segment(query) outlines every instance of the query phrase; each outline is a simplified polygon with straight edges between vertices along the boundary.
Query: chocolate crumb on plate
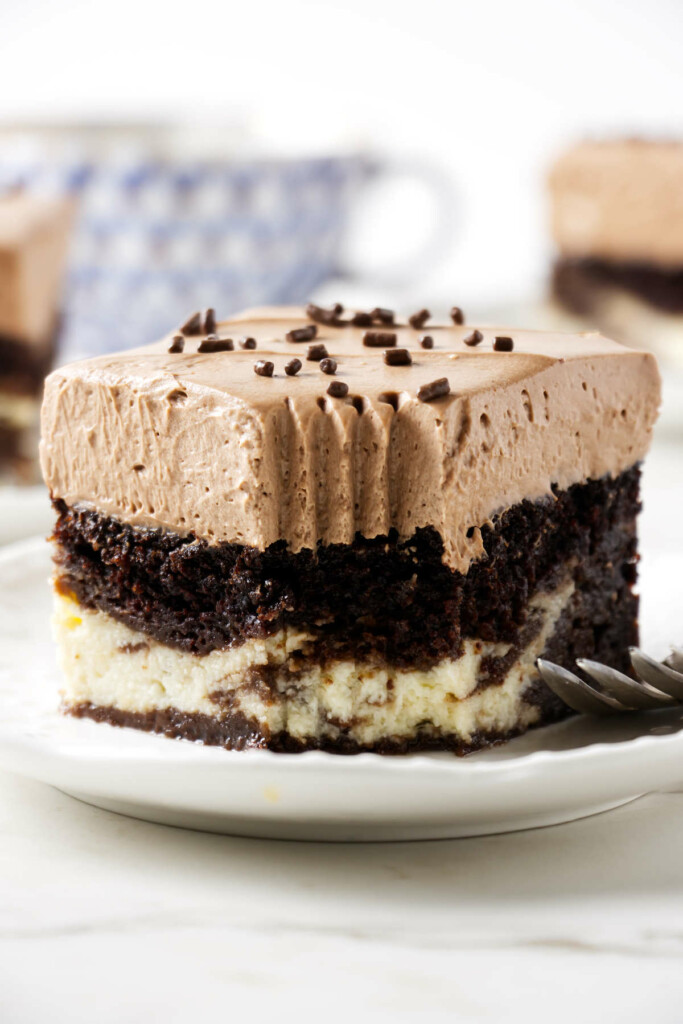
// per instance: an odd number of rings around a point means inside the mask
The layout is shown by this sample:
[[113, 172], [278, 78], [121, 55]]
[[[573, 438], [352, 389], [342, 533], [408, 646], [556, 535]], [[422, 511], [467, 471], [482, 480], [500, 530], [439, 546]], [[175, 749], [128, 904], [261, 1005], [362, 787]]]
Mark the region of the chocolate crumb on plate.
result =
[[348, 385], [344, 382], [337, 380], [332, 382], [327, 389], [327, 393], [332, 397], [338, 398], [342, 398], [347, 396], [349, 390]]
[[319, 367], [322, 372], [328, 375], [335, 375], [337, 368], [337, 364], [336, 360], [330, 357], [325, 357], [320, 362]]
[[247, 350], [254, 350], [257, 348], [257, 344], [256, 340], [252, 337], [242, 337], [239, 341], [240, 348]]
[[172, 342], [168, 350], [169, 353], [182, 353], [184, 349], [185, 337], [181, 334], [177, 334], [173, 336]]
[[424, 326], [431, 315], [430, 311], [426, 309], [422, 309], [408, 317], [408, 321], [411, 327], [419, 330]]
[[273, 377], [274, 365], [272, 361], [258, 360], [254, 365], [254, 371], [258, 376]]
[[493, 347], [495, 351], [504, 352], [511, 352], [514, 347], [513, 339], [508, 336], [495, 336]]
[[475, 329], [463, 339], [465, 345], [472, 347], [479, 345], [483, 339], [483, 335], [481, 331]]
[[465, 321], [465, 317], [463, 312], [460, 307], [455, 306], [450, 309], [450, 316], [452, 320], [455, 325], [462, 325]]
[[289, 376], [294, 376], [302, 369], [302, 364], [301, 360], [297, 358], [294, 358], [285, 364], [285, 373]]
[[439, 378], [427, 384], [423, 385], [418, 389], [417, 396], [420, 401], [425, 402], [429, 402], [446, 395], [450, 392], [450, 385], [447, 378]]
[[180, 333], [186, 336], [198, 335], [202, 333], [201, 316], [199, 312], [194, 312], [179, 329]]
[[369, 347], [395, 347], [397, 340], [396, 332], [369, 331], [365, 331], [362, 341], [364, 346]]
[[198, 347], [198, 352], [203, 353], [214, 353], [234, 350], [234, 343], [232, 338], [220, 338], [216, 336], [208, 337], [201, 341]]
[[205, 334], [215, 334], [217, 326], [215, 314], [215, 310], [212, 308], [208, 308], [205, 313], [203, 328]]
[[309, 346], [306, 357], [308, 361], [320, 361], [329, 356], [325, 345], [321, 343], [313, 345]]
[[412, 364], [412, 358], [410, 352], [404, 348], [394, 348], [385, 350], [384, 355], [384, 361], [387, 365], [396, 366], [406, 366]]
[[430, 335], [424, 335], [420, 340], [420, 344], [423, 349], [433, 349], [434, 345], [434, 338]]
[[286, 339], [291, 342], [303, 342], [311, 340], [316, 337], [317, 331], [317, 327], [314, 323], [305, 327], [294, 329], [286, 333]]

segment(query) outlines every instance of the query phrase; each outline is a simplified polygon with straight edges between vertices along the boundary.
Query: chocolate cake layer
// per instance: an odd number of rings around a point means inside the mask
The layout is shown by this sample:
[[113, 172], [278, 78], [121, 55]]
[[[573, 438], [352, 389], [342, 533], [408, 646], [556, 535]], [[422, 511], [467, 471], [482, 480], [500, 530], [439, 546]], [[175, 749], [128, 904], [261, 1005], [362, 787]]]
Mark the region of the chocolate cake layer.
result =
[[653, 264], [610, 261], [592, 258], [561, 258], [556, 261], [553, 271], [552, 287], [555, 298], [566, 308], [580, 315], [590, 315], [604, 292], [608, 290], [620, 290], [631, 294], [659, 310], [675, 314], [683, 312], [683, 267], [665, 268]]
[[250, 638], [271, 636], [285, 625], [302, 629], [315, 637], [306, 654], [320, 663], [346, 657], [398, 666], [426, 668], [447, 657], [458, 657], [465, 638], [516, 644], [528, 624], [528, 601], [534, 593], [554, 588], [566, 575], [573, 575], [584, 607], [573, 642], [597, 657], [628, 646], [636, 637], [637, 601], [630, 590], [635, 579], [635, 518], [638, 511], [639, 468], [633, 467], [615, 479], [605, 478], [555, 492], [554, 499], [519, 503], [481, 529], [485, 555], [463, 575], [444, 566], [442, 541], [434, 528], [420, 528], [409, 542], [399, 542], [395, 536], [368, 539], [358, 536], [352, 545], [321, 545], [314, 551], [289, 552], [283, 542], [262, 551], [239, 545], [215, 545], [163, 531], [129, 526], [93, 511], [54, 502], [59, 516], [55, 530], [58, 588], [87, 608], [100, 610], [167, 645], [198, 654], [238, 645]]
[[[342, 732], [336, 740], [324, 739], [319, 742], [303, 742], [285, 733], [265, 735], [259, 723], [241, 715], [219, 718], [199, 713], [191, 714], [170, 710], [140, 713], [124, 711], [114, 707], [102, 707], [87, 703], [65, 708], [69, 715], [119, 726], [160, 733], [168, 737], [198, 741], [208, 745], [240, 750], [257, 748], [268, 749], [280, 753], [298, 753], [313, 749], [325, 750], [333, 753], [350, 755], [370, 751], [381, 754], [398, 755], [419, 751], [444, 750], [463, 756], [476, 750], [510, 740], [525, 730], [510, 730], [506, 732], [477, 732], [466, 742], [456, 736], [429, 735], [426, 731], [408, 741], [389, 737], [371, 747], [360, 745]], [[543, 684], [539, 682], [530, 687], [525, 696], [526, 702], [538, 707], [540, 715], [537, 725], [548, 724], [569, 716], [572, 712]]]

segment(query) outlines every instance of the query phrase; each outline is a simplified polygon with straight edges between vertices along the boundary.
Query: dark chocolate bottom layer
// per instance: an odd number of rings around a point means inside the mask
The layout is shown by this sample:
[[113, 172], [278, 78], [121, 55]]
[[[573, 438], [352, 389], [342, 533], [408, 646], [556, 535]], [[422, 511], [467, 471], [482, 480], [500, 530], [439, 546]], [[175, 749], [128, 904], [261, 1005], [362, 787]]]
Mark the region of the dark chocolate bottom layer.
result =
[[[460, 756], [510, 740], [527, 730], [522, 728], [499, 732], [477, 732], [466, 742], [460, 736], [437, 734], [426, 729], [408, 740], [389, 736], [370, 746], [361, 746], [342, 731], [337, 738], [303, 742], [285, 733], [267, 736], [255, 721], [242, 714], [234, 714], [221, 718], [198, 713], [188, 714], [173, 709], [140, 713], [123, 711], [114, 707], [101, 707], [90, 704], [79, 704], [65, 709], [69, 715], [121, 727], [127, 727], [162, 734], [169, 738], [184, 739], [233, 750], [266, 749], [279, 753], [299, 753], [314, 749], [349, 755], [365, 752], [394, 755], [431, 751], [448, 751]], [[525, 701], [539, 708], [540, 716], [534, 727], [551, 724], [573, 713], [539, 681], [528, 688]]]
[[650, 264], [618, 262], [594, 259], [573, 259], [563, 258], [556, 262], [553, 270], [552, 287], [553, 294], [560, 304], [570, 311], [582, 316], [589, 316], [598, 311], [599, 302], [607, 291], [620, 290], [629, 293], [662, 312], [673, 314], [683, 313], [683, 268], [665, 269]]
[[434, 528], [421, 529], [406, 543], [393, 535], [368, 540], [359, 536], [351, 545], [332, 545], [292, 554], [280, 543], [263, 551], [230, 544], [213, 545], [167, 532], [134, 528], [93, 512], [56, 503], [59, 514], [56, 528], [58, 588], [87, 608], [100, 610], [166, 645], [198, 654], [236, 646], [251, 638], [269, 637], [286, 626], [313, 635], [305, 656], [320, 663], [346, 659], [404, 668], [427, 669], [445, 658], [459, 658], [465, 638], [518, 645], [529, 626], [529, 602], [533, 595], [553, 590], [569, 574], [583, 597], [584, 611], [567, 629], [577, 650], [603, 656], [636, 639], [637, 598], [631, 592], [636, 574], [635, 518], [638, 510], [639, 469], [635, 466], [616, 478], [587, 482], [555, 494], [555, 499], [514, 505], [481, 531], [486, 555], [462, 575], [442, 564], [442, 540]]

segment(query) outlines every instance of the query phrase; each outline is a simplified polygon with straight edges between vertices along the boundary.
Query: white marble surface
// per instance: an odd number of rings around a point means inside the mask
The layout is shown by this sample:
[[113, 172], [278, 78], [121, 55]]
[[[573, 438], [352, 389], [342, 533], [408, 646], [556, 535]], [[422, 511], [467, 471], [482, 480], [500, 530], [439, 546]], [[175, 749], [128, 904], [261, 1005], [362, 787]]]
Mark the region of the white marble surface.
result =
[[213, 1019], [300, 1020], [594, 1022], [680, 1022], [683, 997], [683, 793], [652, 795], [620, 810], [569, 825], [499, 837], [427, 843], [361, 846], [278, 843], [222, 837], [155, 826], [90, 808], [43, 786], [5, 776], [0, 779], [0, 861], [3, 886], [0, 925], [0, 1020], [13, 1023], [148, 1022], [151, 1013], [170, 1023]]
[[[4, 1024], [136, 1024], [157, 1017], [170, 1024], [199, 1020], [450, 1021], [515, 1022], [681, 1022], [683, 1012], [683, 790], [648, 796], [616, 811], [576, 823], [524, 833], [455, 841], [360, 846], [278, 843], [187, 832], [128, 819], [91, 808], [42, 785], [0, 773], [0, 1021]], [[683, 502], [683, 448], [665, 440], [654, 449], [646, 479], [642, 536], [645, 553], [680, 549]]]

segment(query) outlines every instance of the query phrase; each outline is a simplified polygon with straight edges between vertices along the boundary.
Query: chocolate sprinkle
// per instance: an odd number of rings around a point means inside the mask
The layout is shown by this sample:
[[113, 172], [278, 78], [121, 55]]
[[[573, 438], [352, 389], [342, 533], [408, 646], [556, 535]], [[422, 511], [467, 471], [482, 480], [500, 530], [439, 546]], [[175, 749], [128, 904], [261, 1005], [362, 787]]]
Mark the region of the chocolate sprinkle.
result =
[[418, 389], [417, 396], [420, 401], [425, 402], [429, 402], [448, 394], [450, 391], [450, 386], [447, 378], [440, 378], [422, 386]]
[[183, 353], [185, 340], [183, 334], [177, 334], [173, 336], [172, 342], [168, 350], [169, 353]]
[[454, 306], [450, 311], [450, 316], [452, 320], [455, 325], [462, 325], [465, 321], [465, 317], [463, 312], [460, 307]]
[[198, 352], [203, 353], [212, 353], [230, 351], [234, 350], [234, 343], [232, 339], [228, 338], [220, 338], [214, 335], [206, 338], [199, 343]]
[[330, 309], [326, 309], [310, 302], [306, 308], [306, 313], [309, 318], [317, 323], [333, 326], [342, 326], [340, 319], [344, 306], [339, 303], [335, 303]]
[[194, 312], [188, 319], [179, 329], [180, 333], [186, 336], [198, 335], [202, 333], [201, 316], [199, 312]]
[[286, 339], [291, 342], [303, 342], [311, 340], [316, 337], [317, 331], [317, 327], [314, 323], [307, 326], [289, 331], [286, 335]]
[[397, 336], [395, 332], [366, 331], [362, 340], [364, 346], [371, 347], [395, 347], [397, 340]]
[[468, 346], [473, 347], [478, 345], [483, 339], [483, 335], [481, 331], [475, 329], [463, 339], [464, 343]]
[[413, 314], [408, 319], [409, 324], [415, 329], [419, 330], [423, 327], [431, 315], [429, 310], [423, 309]]
[[420, 344], [423, 349], [433, 349], [434, 345], [434, 338], [430, 335], [424, 335], [420, 340]]
[[289, 376], [294, 376], [301, 370], [302, 366], [301, 360], [297, 358], [294, 358], [285, 365], [285, 373]]
[[272, 377], [274, 370], [274, 364], [270, 361], [259, 360], [254, 365], [254, 371], [257, 375], [267, 377]]
[[412, 358], [410, 353], [407, 349], [401, 348], [392, 348], [384, 351], [384, 361], [387, 365], [398, 366], [412, 365]]
[[252, 337], [243, 337], [239, 341], [240, 348], [247, 350], [254, 350], [257, 348], [257, 344], [256, 340]]
[[361, 327], [369, 327], [373, 324], [373, 319], [370, 313], [358, 311], [352, 317], [350, 321], [351, 325]]
[[337, 364], [336, 360], [330, 357], [325, 357], [320, 362], [319, 367], [322, 372], [328, 375], [335, 375], [337, 368]]
[[203, 329], [206, 334], [212, 334], [216, 332], [217, 325], [216, 323], [215, 310], [212, 308], [208, 308], [205, 313]]
[[324, 344], [321, 343], [309, 346], [306, 357], [308, 361], [320, 361], [328, 356], [327, 350]]
[[514, 346], [513, 339], [508, 336], [495, 336], [493, 347], [495, 351], [504, 352], [508, 352], [512, 351]]
[[394, 311], [386, 308], [377, 307], [371, 311], [370, 315], [373, 321], [378, 322], [386, 326], [394, 325], [395, 315]]
[[332, 381], [327, 390], [327, 394], [336, 398], [345, 398], [349, 390], [348, 385], [344, 382], [336, 380], [338, 381]]

